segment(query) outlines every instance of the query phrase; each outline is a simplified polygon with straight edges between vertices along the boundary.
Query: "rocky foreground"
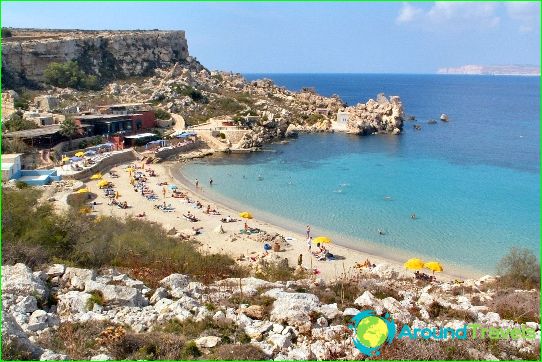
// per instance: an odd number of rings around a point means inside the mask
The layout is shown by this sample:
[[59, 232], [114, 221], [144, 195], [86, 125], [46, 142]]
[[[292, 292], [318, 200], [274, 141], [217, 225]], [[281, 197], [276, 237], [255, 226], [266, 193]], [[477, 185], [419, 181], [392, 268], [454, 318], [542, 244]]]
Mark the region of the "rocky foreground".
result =
[[[267, 358], [276, 360], [341, 359], [363, 359], [352, 343], [352, 332], [346, 327], [350, 318], [361, 310], [372, 309], [379, 313], [389, 311], [398, 325], [408, 324], [413, 328], [444, 326], [456, 328], [472, 322], [504, 328], [527, 326], [536, 330], [536, 340], [508, 340], [476, 345], [471, 341], [457, 341], [457, 353], [447, 357], [463, 359], [519, 359], [539, 356], [540, 324], [533, 321], [519, 323], [506, 319], [495, 311], [503, 311], [502, 305], [519, 305], [530, 302], [538, 304], [538, 291], [515, 290], [504, 293], [493, 288], [495, 278], [487, 277], [458, 284], [449, 282], [431, 283], [402, 278], [386, 267], [375, 270], [362, 270], [355, 280], [327, 282], [314, 278], [283, 282], [271, 282], [255, 278], [227, 279], [205, 285], [181, 274], [174, 274], [162, 279], [154, 289], [114, 269], [100, 270], [80, 269], [58, 264], [34, 272], [23, 264], [2, 267], [2, 285], [3, 305], [2, 336], [4, 347], [25, 351], [27, 357], [44, 360], [80, 358], [98, 360], [126, 358], [119, 350], [119, 343], [124, 351], [139, 335], [150, 341], [154, 333], [174, 332], [188, 335], [195, 322], [216, 326], [189, 336], [192, 341], [185, 341], [186, 358], [228, 358], [223, 354], [216, 355], [216, 351], [243, 346], [261, 354], [247, 356], [253, 359]], [[69, 355], [72, 335], [61, 332], [74, 322], [89, 327], [88, 337], [83, 354]], [[416, 348], [405, 346], [409, 358], [423, 355], [424, 344], [420, 343]], [[382, 358], [398, 358], [392, 349], [383, 351]], [[98, 336], [91, 335], [90, 326], [104, 328]], [[155, 357], [146, 346], [146, 359]], [[352, 295], [351, 285], [359, 286]], [[389, 348], [401, 345], [397, 340]], [[56, 334], [57, 344], [50, 342]], [[431, 358], [447, 358], [437, 354]], [[448, 342], [437, 340], [436, 345]], [[238, 354], [231, 358], [243, 358]]]

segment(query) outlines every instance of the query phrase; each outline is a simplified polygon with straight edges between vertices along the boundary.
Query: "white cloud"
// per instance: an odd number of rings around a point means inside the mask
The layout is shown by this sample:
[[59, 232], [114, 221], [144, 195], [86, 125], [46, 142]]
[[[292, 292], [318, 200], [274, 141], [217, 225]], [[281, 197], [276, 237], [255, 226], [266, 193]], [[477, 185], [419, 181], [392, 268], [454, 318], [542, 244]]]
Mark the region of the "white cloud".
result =
[[399, 23], [406, 23], [414, 21], [423, 12], [421, 9], [416, 8], [408, 3], [403, 3], [403, 5], [397, 18], [396, 17], [396, 22]]
[[519, 23], [519, 31], [524, 32], [530, 32], [534, 30], [540, 23], [540, 3], [536, 2], [509, 2], [505, 4], [508, 16]]
[[435, 2], [429, 9], [425, 10], [421, 8], [417, 8], [409, 4], [404, 4], [396, 20], [400, 23], [419, 21], [421, 25], [432, 26], [451, 26], [456, 28], [465, 27], [480, 27], [489, 28], [497, 26], [500, 22], [500, 18], [497, 14], [497, 3], [491, 3], [455, 2]]

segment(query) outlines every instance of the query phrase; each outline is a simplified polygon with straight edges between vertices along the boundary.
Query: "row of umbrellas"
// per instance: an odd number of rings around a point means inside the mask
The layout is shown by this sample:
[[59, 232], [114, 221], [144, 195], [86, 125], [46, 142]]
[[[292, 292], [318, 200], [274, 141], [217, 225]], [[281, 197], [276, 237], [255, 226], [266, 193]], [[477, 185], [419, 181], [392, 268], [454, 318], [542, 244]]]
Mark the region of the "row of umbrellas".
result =
[[419, 270], [423, 268], [429, 269], [430, 270], [434, 272], [440, 272], [444, 271], [442, 266], [439, 262], [435, 261], [425, 262], [422, 260], [418, 258], [412, 258], [414, 259], [410, 259], [404, 263], [404, 267], [407, 269], [412, 270]]

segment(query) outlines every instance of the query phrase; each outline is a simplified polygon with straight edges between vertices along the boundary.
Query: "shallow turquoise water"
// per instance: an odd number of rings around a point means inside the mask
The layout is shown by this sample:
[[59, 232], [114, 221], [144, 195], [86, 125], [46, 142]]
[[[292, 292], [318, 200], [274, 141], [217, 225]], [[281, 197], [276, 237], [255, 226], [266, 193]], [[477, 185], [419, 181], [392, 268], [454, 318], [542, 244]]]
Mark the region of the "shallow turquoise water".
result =
[[[447, 124], [425, 125], [420, 133], [407, 128], [403, 135], [361, 137], [337, 134], [306, 135], [286, 145], [273, 145], [270, 152], [205, 159], [183, 166], [183, 173], [190, 181], [198, 177], [202, 183], [212, 176], [214, 183], [212, 193], [236, 200], [253, 209], [283, 217], [283, 221], [299, 226], [308, 223], [323, 232], [331, 233], [338, 243], [398, 258], [417, 256], [439, 260], [454, 268], [466, 267], [481, 272], [494, 272], [494, 265], [511, 246], [526, 246], [539, 255], [539, 198], [538, 117], [539, 109], [507, 110], [510, 118], [517, 117], [513, 126], [496, 113], [494, 122], [485, 124], [486, 133], [478, 132], [480, 109], [469, 110], [468, 106], [440, 90], [434, 97], [447, 98], [444, 109], [455, 111], [453, 121]], [[488, 98], [487, 102], [499, 102], [494, 86], [479, 88]], [[440, 103], [433, 112], [439, 116]], [[383, 229], [387, 235], [380, 235], [377, 229]], [[416, 221], [409, 217], [416, 212]], [[531, 92], [540, 92], [535, 86]]]

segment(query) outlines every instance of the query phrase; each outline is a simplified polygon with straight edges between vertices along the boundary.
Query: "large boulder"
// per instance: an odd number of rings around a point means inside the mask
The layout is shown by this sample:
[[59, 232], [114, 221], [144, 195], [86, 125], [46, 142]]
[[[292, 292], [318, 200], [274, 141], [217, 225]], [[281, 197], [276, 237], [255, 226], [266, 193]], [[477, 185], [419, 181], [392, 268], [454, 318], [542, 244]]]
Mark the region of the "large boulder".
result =
[[221, 339], [220, 337], [214, 336], [205, 336], [199, 338], [195, 340], [196, 345], [201, 348], [212, 348], [216, 346], [220, 343]]
[[102, 293], [105, 303], [112, 305], [135, 307], [142, 307], [148, 305], [148, 301], [142, 293], [141, 289], [119, 285], [104, 284], [89, 280], [85, 284], [85, 292], [98, 291]]
[[367, 291], [366, 290], [363, 294], [354, 301], [354, 304], [363, 307], [367, 308], [372, 309], [378, 314], [381, 314], [383, 310], [380, 300], [379, 300], [373, 296], [371, 292]]
[[279, 323], [288, 323], [289, 325], [296, 326], [301, 324], [310, 319], [310, 312], [316, 310], [320, 307], [320, 301], [316, 295], [308, 293], [298, 293], [278, 292], [273, 295], [277, 298], [273, 303], [270, 320]]
[[79, 313], [83, 313], [88, 311], [89, 303], [90, 297], [91, 299], [91, 294], [84, 292], [74, 291], [70, 291], [64, 294], [60, 294], [58, 297], [57, 313], [61, 316], [67, 316], [73, 314]]
[[12, 314], [5, 311], [2, 316], [2, 339], [3, 355], [9, 346], [24, 354], [28, 354], [28, 359], [38, 359], [43, 352], [42, 348], [30, 341], [28, 337], [14, 318]]
[[175, 273], [177, 274], [172, 274], [166, 277], [159, 282], [161, 286], [165, 288], [170, 290], [171, 295], [176, 298], [180, 298], [183, 294], [185, 290], [185, 288], [189, 285], [190, 281], [190, 277], [186, 275]]
[[27, 296], [31, 295], [39, 299], [46, 298], [48, 294], [48, 289], [43, 281], [32, 273], [32, 270], [22, 263], [11, 266], [2, 266], [2, 294], [12, 294], [18, 296]]
[[83, 269], [79, 268], [67, 267], [62, 277], [62, 281], [66, 284], [67, 287], [79, 290], [85, 290], [85, 284], [87, 281], [91, 281], [96, 279], [96, 270]]

